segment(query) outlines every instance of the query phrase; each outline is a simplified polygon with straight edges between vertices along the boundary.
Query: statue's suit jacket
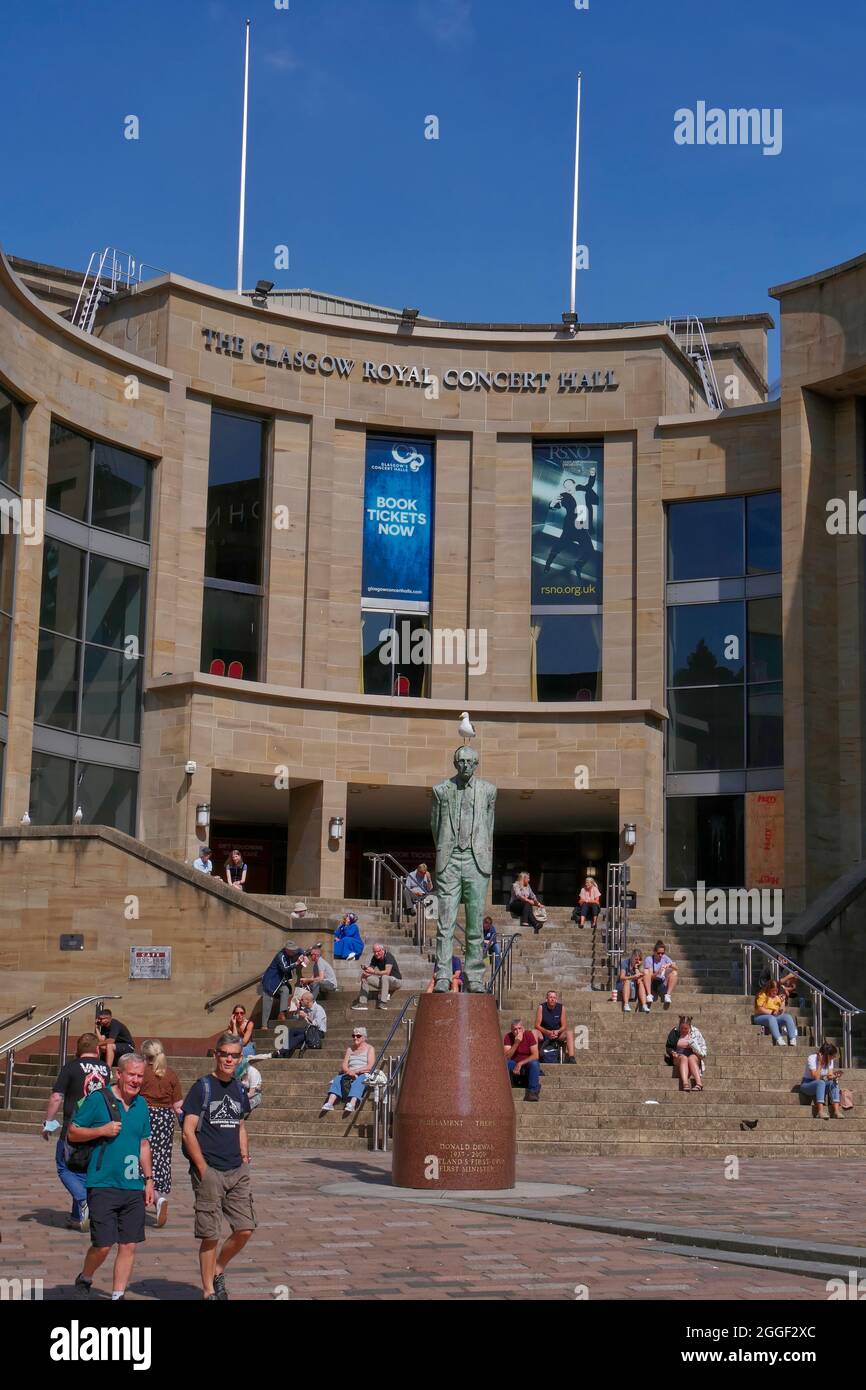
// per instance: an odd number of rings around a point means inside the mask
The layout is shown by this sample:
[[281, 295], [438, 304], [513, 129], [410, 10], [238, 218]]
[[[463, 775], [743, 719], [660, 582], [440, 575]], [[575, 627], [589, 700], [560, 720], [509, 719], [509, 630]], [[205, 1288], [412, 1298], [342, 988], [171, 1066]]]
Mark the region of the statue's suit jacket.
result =
[[[494, 814], [497, 789], [494, 784], [473, 777], [468, 789], [473, 795], [473, 813], [471, 837], [471, 846], [477, 869], [488, 877], [492, 872], [492, 849]], [[431, 824], [437, 850], [436, 870], [439, 874], [444, 870], [457, 843], [458, 830], [459, 800], [456, 778], [434, 785]]]

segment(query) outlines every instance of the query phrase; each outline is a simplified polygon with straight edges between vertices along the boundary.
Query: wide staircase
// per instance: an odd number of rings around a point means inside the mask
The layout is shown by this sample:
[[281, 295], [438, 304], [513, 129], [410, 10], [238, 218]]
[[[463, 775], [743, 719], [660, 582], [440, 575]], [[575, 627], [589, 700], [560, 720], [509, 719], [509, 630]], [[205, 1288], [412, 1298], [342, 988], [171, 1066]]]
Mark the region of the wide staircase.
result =
[[[539, 936], [523, 931], [515, 945], [510, 983], [503, 998], [500, 1022], [504, 1033], [514, 1017], [534, 1024], [536, 1006], [548, 988], [556, 988], [567, 1007], [569, 1025], [577, 1030], [576, 1065], [545, 1064], [540, 1105], [526, 1104], [521, 1089], [514, 1092], [520, 1152], [594, 1157], [628, 1155], [723, 1158], [866, 1157], [866, 1070], [850, 1069], [843, 1081], [854, 1093], [856, 1109], [837, 1120], [816, 1120], [797, 1092], [809, 1043], [807, 1009], [795, 1008], [800, 1034], [797, 1048], [780, 1048], [750, 1023], [751, 1001], [739, 992], [739, 956], [727, 928], [676, 927], [669, 912], [634, 913], [629, 942], [649, 951], [660, 936], [681, 972], [670, 1011], [655, 1003], [650, 1014], [626, 1013], [609, 997], [601, 928], [580, 930], [570, 922], [570, 910], [553, 908]], [[340, 992], [326, 1002], [328, 1031], [323, 1048], [289, 1060], [258, 1061], [264, 1082], [264, 1102], [249, 1121], [254, 1144], [265, 1147], [369, 1149], [373, 1140], [373, 1105], [369, 1098], [355, 1117], [344, 1118], [341, 1109], [319, 1118], [329, 1079], [337, 1072], [353, 1025], [363, 1023], [378, 1054], [409, 995], [422, 991], [432, 976], [431, 952], [416, 949], [413, 924], [395, 925], [385, 909], [370, 902], [307, 898], [310, 913], [331, 921], [350, 905], [359, 914], [367, 959], [372, 942], [379, 939], [398, 959], [404, 979], [388, 1010], [352, 1011], [360, 967], [354, 962], [335, 962]], [[38, 1052], [16, 1067], [11, 1111], [0, 1111], [0, 1132], [36, 1133], [56, 1070], [56, 1056]], [[691, 1014], [707, 1040], [709, 1052], [702, 1093], [681, 1093], [664, 1058], [665, 1039], [681, 1012]], [[202, 1057], [170, 1056], [185, 1088], [207, 1068]], [[492, 912], [502, 942], [517, 929], [501, 907]], [[405, 1025], [401, 1023], [387, 1050], [395, 1058], [405, 1046]], [[208, 1017], [215, 1034], [230, 1006], [227, 1002]], [[273, 1035], [258, 1034], [259, 1051], [271, 1051]], [[274, 906], [291, 907], [295, 899], [269, 899]], [[838, 1040], [832, 1016], [825, 1031]]]

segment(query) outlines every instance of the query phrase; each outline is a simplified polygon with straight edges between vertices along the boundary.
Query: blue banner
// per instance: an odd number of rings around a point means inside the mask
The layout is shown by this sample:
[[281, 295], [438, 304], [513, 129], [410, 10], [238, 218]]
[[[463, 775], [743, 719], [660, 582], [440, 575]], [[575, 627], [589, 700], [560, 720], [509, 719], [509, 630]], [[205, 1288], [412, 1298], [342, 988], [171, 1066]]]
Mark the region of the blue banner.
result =
[[402, 602], [429, 603], [431, 587], [433, 476], [433, 450], [431, 441], [400, 438], [367, 437], [365, 475], [362, 598], [394, 601], [397, 606]]

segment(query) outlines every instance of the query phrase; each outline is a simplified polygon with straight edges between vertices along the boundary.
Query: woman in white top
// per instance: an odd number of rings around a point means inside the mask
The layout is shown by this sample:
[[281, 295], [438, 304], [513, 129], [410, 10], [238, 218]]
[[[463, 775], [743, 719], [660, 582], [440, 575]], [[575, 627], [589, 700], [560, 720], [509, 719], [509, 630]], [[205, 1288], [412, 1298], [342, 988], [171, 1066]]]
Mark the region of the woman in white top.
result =
[[520, 917], [522, 926], [531, 926], [536, 935], [543, 925], [537, 919], [532, 909], [541, 905], [530, 885], [530, 877], [528, 872], [520, 872], [513, 882], [511, 893], [511, 899], [508, 910], [512, 915]]
[[800, 1086], [800, 1092], [813, 1098], [812, 1112], [813, 1118], [828, 1118], [825, 1108], [825, 1100], [829, 1099], [829, 1118], [836, 1118], [841, 1118], [840, 1099], [839, 1074], [835, 1068], [835, 1059], [838, 1055], [838, 1050], [835, 1044], [824, 1040], [816, 1053], [810, 1054], [806, 1059], [804, 1076]]
[[350, 1083], [347, 1102], [343, 1114], [351, 1116], [358, 1107], [366, 1086], [365, 1075], [373, 1071], [375, 1063], [375, 1051], [368, 1042], [366, 1028], [355, 1026], [352, 1031], [352, 1039], [344, 1054], [341, 1070], [330, 1082], [328, 1095], [320, 1113], [321, 1116], [333, 1110], [336, 1102], [342, 1093], [344, 1076], [350, 1078]]

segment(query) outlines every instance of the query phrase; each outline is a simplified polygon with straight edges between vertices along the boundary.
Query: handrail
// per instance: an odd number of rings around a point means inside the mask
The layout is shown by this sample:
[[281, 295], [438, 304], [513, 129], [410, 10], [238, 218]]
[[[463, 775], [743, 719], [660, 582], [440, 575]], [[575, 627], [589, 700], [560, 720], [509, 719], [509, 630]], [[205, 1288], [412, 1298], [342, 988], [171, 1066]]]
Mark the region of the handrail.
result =
[[825, 1001], [840, 1013], [842, 1021], [842, 1066], [849, 1069], [853, 1064], [852, 1020], [864, 1012], [792, 959], [762, 940], [738, 938], [731, 941], [732, 945], [741, 947], [743, 960], [743, 994], [750, 995], [753, 991], [752, 954], [756, 949], [770, 960], [773, 978], [778, 980], [781, 966], [790, 966], [797, 977], [810, 990], [812, 998], [812, 1029], [814, 1044], [817, 1048], [824, 1039], [824, 1027], [823, 1008]]
[[366, 851], [363, 856], [371, 860], [372, 874], [371, 896], [373, 901], [377, 903], [381, 901], [381, 872], [383, 868], [390, 875], [392, 882], [392, 920], [399, 925], [402, 921], [404, 913], [403, 888], [409, 871], [389, 852]]
[[204, 1008], [208, 1013], [212, 1012], [217, 1004], [223, 1002], [234, 994], [249, 988], [253, 985], [259, 983], [262, 978], [262, 972], [259, 972], [248, 980], [231, 988], [223, 993], [213, 997], [205, 1002]]
[[505, 939], [500, 955], [500, 961], [493, 971], [487, 987], [487, 992], [496, 993], [497, 1009], [502, 1009], [503, 995], [506, 989], [510, 988], [512, 981], [512, 951], [519, 949], [520, 933], [516, 933]]
[[[374, 1111], [373, 1126], [374, 1150], [379, 1151], [383, 1101], [384, 1103], [384, 1130], [382, 1144], [383, 1149], [387, 1152], [388, 1127], [391, 1105], [392, 1059], [388, 1058], [388, 1080], [384, 1088], [377, 1085], [372, 1088], [374, 1095]], [[406, 1040], [401, 1058], [406, 1056], [411, 1041], [412, 1027], [412, 1020], [406, 1017], [408, 1010], [418, 1003], [419, 997], [416, 993], [406, 1000], [391, 1027], [384, 1042], [375, 1057], [373, 1069], [374, 1073], [380, 1069], [387, 1049], [399, 1026], [404, 1022], [406, 1027]], [[371, 1088], [366, 1085], [361, 1101], [352, 1118], [354, 1124], [366, 1104]]]
[[16, 1050], [58, 1022], [60, 1023], [59, 1055], [59, 1069], [65, 1065], [68, 1047], [69, 1017], [76, 1011], [91, 1004], [101, 1005], [105, 999], [122, 999], [123, 995], [108, 995], [102, 994], [83, 997], [48, 1017], [0, 1046], [0, 1057], [6, 1057], [3, 1097], [3, 1109], [11, 1109]]
[[24, 1018], [30, 1019], [38, 1006], [35, 1004], [21, 1010], [14, 1014], [0, 1021], [0, 1030], [1, 1030]]

